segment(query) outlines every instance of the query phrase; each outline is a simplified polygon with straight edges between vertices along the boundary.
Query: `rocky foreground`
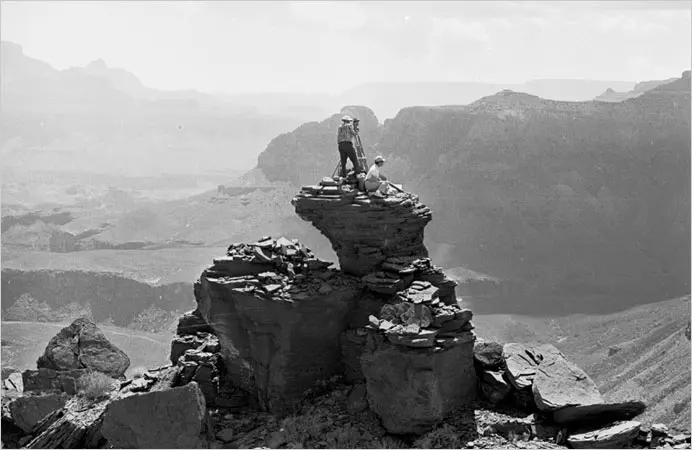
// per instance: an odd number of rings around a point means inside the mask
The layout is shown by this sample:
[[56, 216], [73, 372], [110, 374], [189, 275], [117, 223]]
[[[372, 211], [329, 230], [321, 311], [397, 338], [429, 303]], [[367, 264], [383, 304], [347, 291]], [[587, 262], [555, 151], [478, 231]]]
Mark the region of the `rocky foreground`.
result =
[[124, 377], [129, 361], [91, 322], [80, 318], [50, 341], [36, 368], [19, 374], [3, 370], [3, 446], [15, 448], [256, 448], [582, 448], [690, 448], [690, 434], [673, 431], [660, 424], [643, 424], [635, 420], [648, 406], [637, 399], [616, 403], [605, 402], [592, 379], [550, 344], [480, 342], [475, 338], [472, 313], [455, 294], [455, 283], [428, 259], [422, 234], [432, 215], [412, 194], [402, 193], [380, 200], [367, 199], [356, 191], [321, 192], [306, 186], [294, 200], [295, 211], [330, 238], [342, 267], [335, 270], [295, 239], [264, 237], [253, 243], [236, 243], [203, 271], [193, 290], [198, 307], [180, 318], [167, 366]]

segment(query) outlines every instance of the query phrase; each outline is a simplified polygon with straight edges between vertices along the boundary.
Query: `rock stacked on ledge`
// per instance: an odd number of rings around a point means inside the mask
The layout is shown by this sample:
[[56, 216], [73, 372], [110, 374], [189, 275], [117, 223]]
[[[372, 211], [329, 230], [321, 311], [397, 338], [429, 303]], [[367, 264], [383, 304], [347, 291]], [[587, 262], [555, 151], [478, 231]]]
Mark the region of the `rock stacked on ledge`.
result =
[[409, 289], [412, 294], [418, 292], [420, 286], [430, 287], [432, 283], [437, 293], [434, 297], [444, 304], [453, 305], [457, 303], [455, 291], [456, 282], [446, 276], [439, 268], [434, 266], [429, 258], [399, 257], [389, 257], [382, 263], [379, 270], [368, 274], [362, 277], [363, 283], [369, 290], [379, 294], [390, 295], [397, 293], [401, 296], [406, 296], [405, 290]]
[[472, 330], [473, 326], [470, 322], [473, 313], [467, 309], [463, 309], [457, 304], [447, 305], [440, 301], [439, 294], [439, 289], [426, 282], [415, 281], [408, 289], [397, 294], [398, 303], [384, 305], [380, 312], [380, 317], [370, 316], [370, 323], [366, 328], [382, 333], [391, 344], [415, 348], [432, 347], [446, 348], [454, 344], [461, 335]]
[[311, 222], [319, 231], [329, 239], [338, 257], [341, 268], [346, 273], [358, 276], [362, 276], [378, 270], [388, 257], [411, 257], [420, 258], [429, 256], [423, 241], [424, 227], [432, 220], [432, 214], [429, 208], [419, 202], [417, 196], [402, 192], [389, 195], [385, 198], [369, 197], [362, 192], [344, 187], [305, 186], [292, 201], [297, 214], [304, 220]]
[[316, 259], [311, 251], [295, 240], [266, 238], [252, 244], [235, 244], [230, 246], [226, 256], [214, 260], [214, 264], [204, 271], [195, 289], [199, 315], [214, 329], [220, 344], [223, 364], [233, 385], [248, 393], [263, 409], [282, 414], [319, 380], [328, 378], [337, 372], [341, 357], [339, 336], [345, 327], [352, 304], [362, 291], [360, 280], [328, 268], [333, 264]]
[[177, 333], [171, 344], [170, 360], [179, 370], [178, 385], [185, 385], [191, 382], [197, 383], [205, 398], [207, 405], [216, 407], [235, 408], [247, 406], [249, 402], [246, 393], [234, 387], [226, 372], [219, 342], [211, 327], [201, 318], [198, 311], [193, 311], [185, 314], [179, 319]]
[[383, 304], [377, 317], [372, 314], [366, 327], [368, 334], [361, 361], [370, 407], [381, 417], [383, 426], [391, 433], [421, 433], [439, 423], [455, 408], [471, 402], [475, 398], [476, 376], [473, 367], [473, 344], [475, 340], [470, 321], [472, 317], [471, 311], [460, 307], [457, 303], [447, 304], [440, 300], [440, 289], [427, 281], [414, 280], [408, 288], [399, 292], [391, 298], [392, 303]]

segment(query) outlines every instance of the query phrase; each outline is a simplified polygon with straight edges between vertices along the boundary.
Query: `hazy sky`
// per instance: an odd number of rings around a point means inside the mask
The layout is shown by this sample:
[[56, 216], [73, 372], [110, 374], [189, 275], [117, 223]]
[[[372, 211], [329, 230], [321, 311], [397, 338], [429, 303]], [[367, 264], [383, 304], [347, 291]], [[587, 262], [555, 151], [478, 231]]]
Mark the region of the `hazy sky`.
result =
[[581, 78], [631, 81], [670, 78], [691, 67], [691, 1], [515, 2], [486, 1], [410, 2], [287, 2], [222, 2], [148, 2], [135, 0], [118, 2], [2, 1], [0, 36], [23, 46], [26, 54], [63, 69], [101, 58], [110, 66], [131, 70], [148, 86], [164, 89], [192, 88], [204, 91], [324, 92], [337, 93], [357, 84], [370, 81], [479, 81], [513, 83], [538, 78]]

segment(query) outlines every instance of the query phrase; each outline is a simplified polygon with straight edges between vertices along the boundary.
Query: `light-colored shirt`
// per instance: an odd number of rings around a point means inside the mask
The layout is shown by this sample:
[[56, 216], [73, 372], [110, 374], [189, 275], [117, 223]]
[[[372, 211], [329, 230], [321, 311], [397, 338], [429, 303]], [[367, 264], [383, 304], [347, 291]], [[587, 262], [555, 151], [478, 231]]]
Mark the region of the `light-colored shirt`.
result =
[[379, 166], [375, 163], [370, 167], [369, 171], [368, 171], [365, 179], [369, 181], [379, 181], [380, 179], [380, 173]]
[[342, 123], [338, 129], [338, 135], [337, 139], [338, 139], [337, 143], [342, 142], [354, 142], [355, 134], [352, 124], [346, 123]]

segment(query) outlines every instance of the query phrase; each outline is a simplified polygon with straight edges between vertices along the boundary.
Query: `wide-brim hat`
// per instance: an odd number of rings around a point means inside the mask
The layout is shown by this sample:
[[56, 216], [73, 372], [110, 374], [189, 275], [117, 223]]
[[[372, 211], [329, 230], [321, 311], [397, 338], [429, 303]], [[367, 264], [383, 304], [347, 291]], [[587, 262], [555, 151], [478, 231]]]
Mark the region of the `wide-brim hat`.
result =
[[352, 120], [352, 118], [350, 116], [346, 115], [342, 117], [342, 121], [345, 122], [351, 122]]
[[381, 156], [377, 156], [374, 160], [375, 163], [380, 162], [385, 162], [385, 159]]

